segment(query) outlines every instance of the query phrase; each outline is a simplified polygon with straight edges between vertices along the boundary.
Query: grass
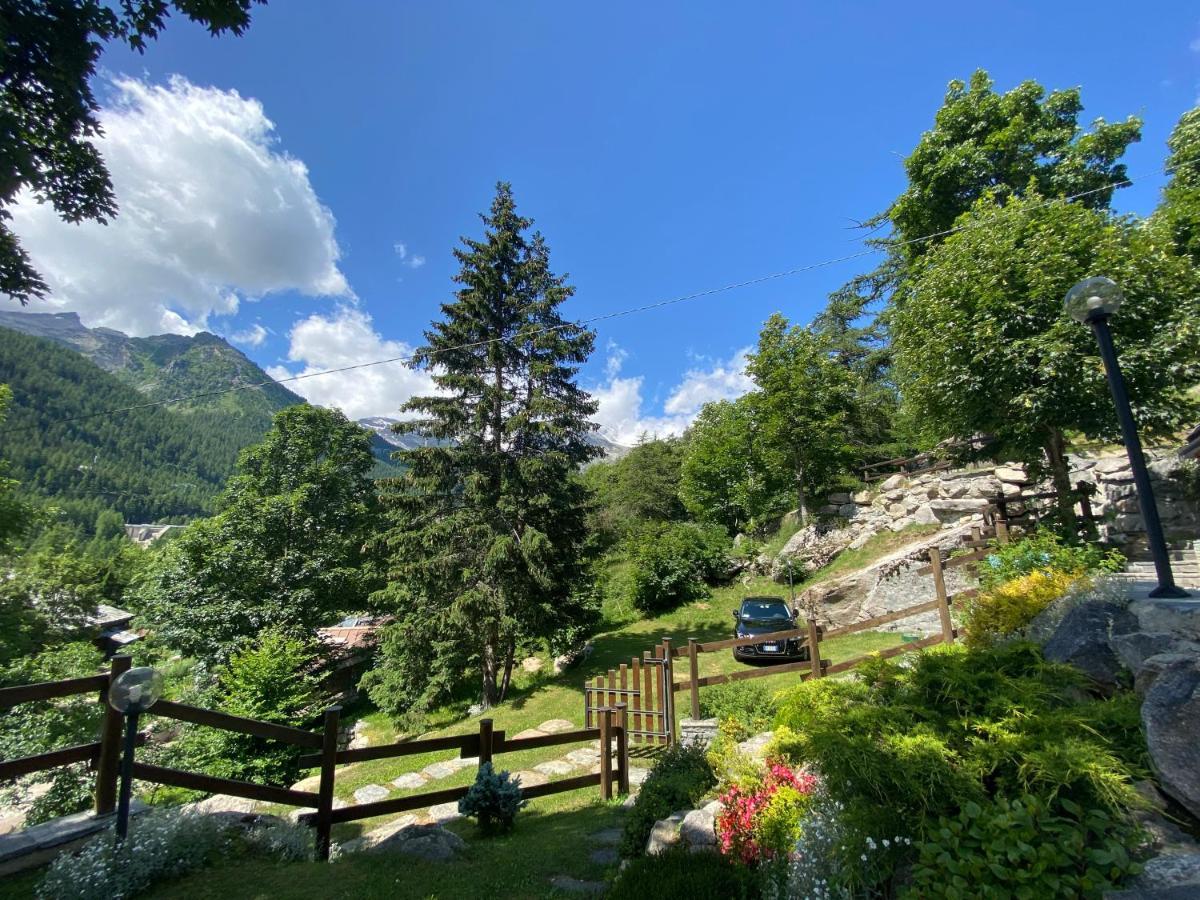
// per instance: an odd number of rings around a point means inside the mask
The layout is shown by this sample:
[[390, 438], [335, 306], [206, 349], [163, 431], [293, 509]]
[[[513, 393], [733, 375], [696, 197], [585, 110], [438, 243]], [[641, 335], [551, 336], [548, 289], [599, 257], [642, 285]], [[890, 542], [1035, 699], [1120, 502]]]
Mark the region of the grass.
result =
[[[603, 802], [596, 787], [535, 799], [521, 815], [512, 835], [479, 839], [471, 822], [454, 822], [449, 826], [469, 841], [464, 858], [450, 865], [385, 854], [351, 854], [331, 865], [277, 863], [250, 857], [236, 858], [217, 869], [207, 869], [157, 888], [146, 896], [158, 898], [361, 897], [459, 898], [554, 897], [548, 881], [555, 874], [596, 881], [613, 873], [588, 858], [590, 833], [620, 824], [620, 804]], [[631, 660], [667, 637], [680, 646], [690, 637], [707, 642], [733, 636], [732, 611], [746, 595], [787, 595], [787, 589], [762, 576], [713, 589], [710, 597], [651, 619], [634, 620], [621, 608], [606, 609], [607, 628], [593, 639], [593, 653], [581, 666], [553, 676], [550, 659], [543, 657], [541, 672], [516, 671], [508, 699], [489, 713], [496, 727], [511, 735], [556, 717], [583, 724], [583, 682]], [[455, 755], [446, 751], [349, 765], [339, 769], [335, 794], [349, 801], [355, 789], [368, 784], [388, 785], [393, 778]], [[808, 587], [867, 564], [925, 535], [930, 527], [918, 526], [900, 532], [877, 535], [859, 550], [847, 551], [796, 587]], [[893, 633], [864, 632], [822, 643], [822, 655], [835, 663], [899, 644], [901, 637]], [[468, 715], [466, 697], [432, 712], [425, 737], [476, 731], [478, 721]], [[565, 755], [572, 745], [498, 755], [497, 766], [514, 771]], [[383, 713], [361, 709], [372, 746], [403, 738]], [[727, 650], [700, 656], [699, 675], [723, 674], [748, 668]], [[335, 826], [334, 841], [344, 842], [395, 817], [388, 816]], [[392, 791], [392, 797], [469, 784], [475, 776], [472, 768], [413, 791]], [[797, 672], [763, 676], [762, 683], [773, 691], [797, 683]], [[10, 896], [30, 896], [35, 881], [24, 876], [8, 886], [25, 889]], [[677, 710], [687, 708], [687, 693], [677, 694]], [[677, 665], [677, 680], [686, 677]]]

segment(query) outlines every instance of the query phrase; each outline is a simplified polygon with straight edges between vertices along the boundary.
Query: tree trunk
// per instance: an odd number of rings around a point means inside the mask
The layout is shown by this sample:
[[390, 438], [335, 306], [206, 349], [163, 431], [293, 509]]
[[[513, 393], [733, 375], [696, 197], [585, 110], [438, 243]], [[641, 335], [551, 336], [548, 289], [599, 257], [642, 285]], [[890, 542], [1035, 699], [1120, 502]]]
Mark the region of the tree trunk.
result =
[[508, 689], [511, 682], [511, 677], [515, 661], [515, 638], [510, 638], [506, 650], [504, 662], [503, 675], [499, 692], [499, 701], [506, 699]]
[[497, 654], [498, 637], [493, 630], [486, 639], [482, 650], [481, 659], [482, 689], [481, 704], [484, 709], [489, 709], [500, 700], [497, 678], [498, 663]]
[[1058, 515], [1065, 533], [1072, 535], [1076, 534], [1075, 505], [1070, 478], [1070, 470], [1067, 458], [1065, 438], [1059, 429], [1049, 427], [1044, 446], [1055, 492]]
[[803, 482], [804, 472], [804, 467], [797, 454], [794, 458], [795, 477], [798, 505], [798, 510], [799, 520], [801, 528], [807, 527], [809, 518], [806, 499], [806, 495]]

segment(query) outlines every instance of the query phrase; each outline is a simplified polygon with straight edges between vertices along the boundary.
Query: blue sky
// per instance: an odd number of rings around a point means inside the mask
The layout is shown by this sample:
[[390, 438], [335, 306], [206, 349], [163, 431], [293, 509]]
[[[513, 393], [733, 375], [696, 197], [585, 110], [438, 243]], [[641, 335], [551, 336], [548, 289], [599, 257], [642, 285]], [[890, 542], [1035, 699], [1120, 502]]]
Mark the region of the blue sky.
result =
[[[86, 321], [144, 333], [205, 327], [236, 339], [253, 359], [279, 375], [387, 355], [414, 345], [450, 291], [458, 235], [476, 233], [497, 179], [512, 181], [520, 207], [547, 236], [556, 270], [569, 272], [577, 291], [567, 314], [584, 318], [854, 252], [862, 235], [848, 226], [882, 209], [903, 187], [901, 160], [931, 122], [949, 81], [985, 67], [1003, 90], [1031, 77], [1051, 88], [1082, 85], [1087, 118], [1144, 117], [1144, 140], [1126, 156], [1132, 174], [1148, 176], [1118, 197], [1119, 209], [1149, 212], [1157, 196], [1166, 135], [1200, 92], [1200, 11], [1193, 3], [758, 3], [344, 2], [280, 0], [258, 10], [246, 36], [215, 39], [179, 20], [142, 57], [113, 47], [104, 58], [109, 152], [127, 225], [87, 240], [32, 208], [17, 215], [16, 226], [57, 289], [49, 308], [80, 310]], [[736, 357], [774, 310], [807, 322], [832, 290], [865, 265], [863, 260], [602, 324], [583, 381], [604, 399], [604, 425], [625, 440], [642, 429], [678, 430], [704, 400], [745, 390]], [[387, 414], [425, 381], [392, 365], [376, 372], [303, 381], [296, 389], [357, 415]]]

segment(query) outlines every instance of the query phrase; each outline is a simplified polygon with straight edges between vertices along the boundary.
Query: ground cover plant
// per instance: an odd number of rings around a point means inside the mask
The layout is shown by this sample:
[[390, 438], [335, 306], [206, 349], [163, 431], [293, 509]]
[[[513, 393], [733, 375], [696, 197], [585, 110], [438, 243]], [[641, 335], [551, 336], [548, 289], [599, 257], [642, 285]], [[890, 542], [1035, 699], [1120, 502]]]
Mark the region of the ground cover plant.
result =
[[723, 856], [706, 853], [702, 854], [692, 853], [683, 848], [673, 848], [661, 854], [633, 860], [621, 873], [606, 896], [611, 900], [641, 900], [649, 895], [667, 898], [685, 897], [689, 900], [753, 900], [761, 895], [758, 882], [753, 871]]
[[928, 651], [904, 661], [876, 660], [863, 665], [854, 680], [825, 679], [796, 686], [781, 697], [775, 748], [793, 764], [810, 765], [831, 797], [841, 802], [847, 854], [864, 856], [880, 834], [912, 836], [912, 845], [885, 870], [872, 873], [873, 884], [851, 885], [856, 889], [879, 888], [905, 863], [919, 859], [932, 866], [944, 852], [971, 859], [964, 870], [972, 890], [1001, 890], [1008, 876], [1003, 864], [989, 865], [990, 836], [1005, 819], [1035, 808], [1063, 834], [1053, 861], [1022, 857], [1023, 863], [1046, 873], [1047, 882], [1064, 886], [1063, 896], [1091, 896], [1136, 870], [1135, 863], [1086, 838], [1102, 832], [1128, 847], [1137, 846], [1137, 831], [1128, 813], [1141, 803], [1131, 783], [1145, 774], [1145, 750], [1135, 697], [1127, 692], [1102, 700], [1087, 696], [1083, 677], [1071, 668], [1046, 662], [1033, 644], [1015, 643], [981, 650], [955, 646]]

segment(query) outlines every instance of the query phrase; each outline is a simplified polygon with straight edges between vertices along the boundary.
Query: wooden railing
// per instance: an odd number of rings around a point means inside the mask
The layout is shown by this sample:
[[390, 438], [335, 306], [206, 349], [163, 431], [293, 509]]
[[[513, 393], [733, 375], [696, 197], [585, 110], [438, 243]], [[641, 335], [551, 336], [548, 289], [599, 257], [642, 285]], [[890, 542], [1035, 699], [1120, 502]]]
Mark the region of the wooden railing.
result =
[[[935, 597], [930, 600], [902, 609], [830, 630], [824, 629], [813, 616], [808, 618], [804, 627], [762, 635], [705, 642], [689, 638], [686, 646], [673, 648], [670, 652], [673, 658], [688, 657], [688, 679], [671, 683], [671, 694], [687, 691], [690, 695], [690, 711], [693, 718], [700, 717], [699, 688], [731, 682], [766, 677], [798, 671], [800, 681], [832, 675], [851, 670], [870, 659], [888, 658], [941, 643], [952, 643], [958, 635], [951, 616], [951, 605], [978, 596], [978, 589], [972, 588], [950, 594], [947, 589], [944, 574], [947, 569], [976, 564], [989, 556], [992, 536], [1002, 543], [1008, 540], [1007, 530], [994, 526], [972, 528], [971, 539], [960, 545], [966, 552], [947, 555], [937, 546], [928, 551], [928, 563], [915, 571], [920, 575], [932, 575]], [[826, 641], [869, 630], [913, 616], [935, 611], [939, 613], [939, 632], [935, 635], [833, 664], [821, 657], [821, 644]], [[699, 659], [702, 654], [773, 641], [797, 640], [800, 647], [809, 649], [809, 659], [796, 662], [701, 677], [699, 673]]]
[[[337, 765], [362, 761], [406, 756], [456, 748], [463, 759], [475, 758], [478, 764], [491, 761], [495, 755], [596, 739], [600, 741], [600, 771], [521, 789], [524, 797], [532, 798], [598, 785], [605, 800], [629, 791], [628, 724], [625, 703], [596, 711], [599, 725], [552, 735], [508, 739], [503, 731], [494, 731], [492, 719], [481, 719], [478, 733], [428, 739], [350, 750], [337, 749], [341, 709], [337, 705], [325, 710], [322, 731], [315, 732], [160, 699], [145, 713], [272, 740], [318, 752], [300, 755], [300, 767], [320, 769], [318, 791], [312, 792], [225, 778], [133, 761], [133, 777], [143, 781], [264, 802], [315, 809], [299, 818], [316, 829], [318, 855], [328, 859], [332, 825], [457, 800], [469, 792], [466, 786], [336, 809], [332, 808]], [[107, 704], [108, 685], [131, 665], [127, 656], [114, 657], [109, 672], [80, 678], [0, 689], [0, 710], [25, 703], [95, 692], [105, 711], [99, 740], [29, 756], [0, 762], [0, 782], [65, 765], [87, 762], [95, 769], [94, 806], [97, 816], [115, 811], [120, 753], [122, 716]]]

